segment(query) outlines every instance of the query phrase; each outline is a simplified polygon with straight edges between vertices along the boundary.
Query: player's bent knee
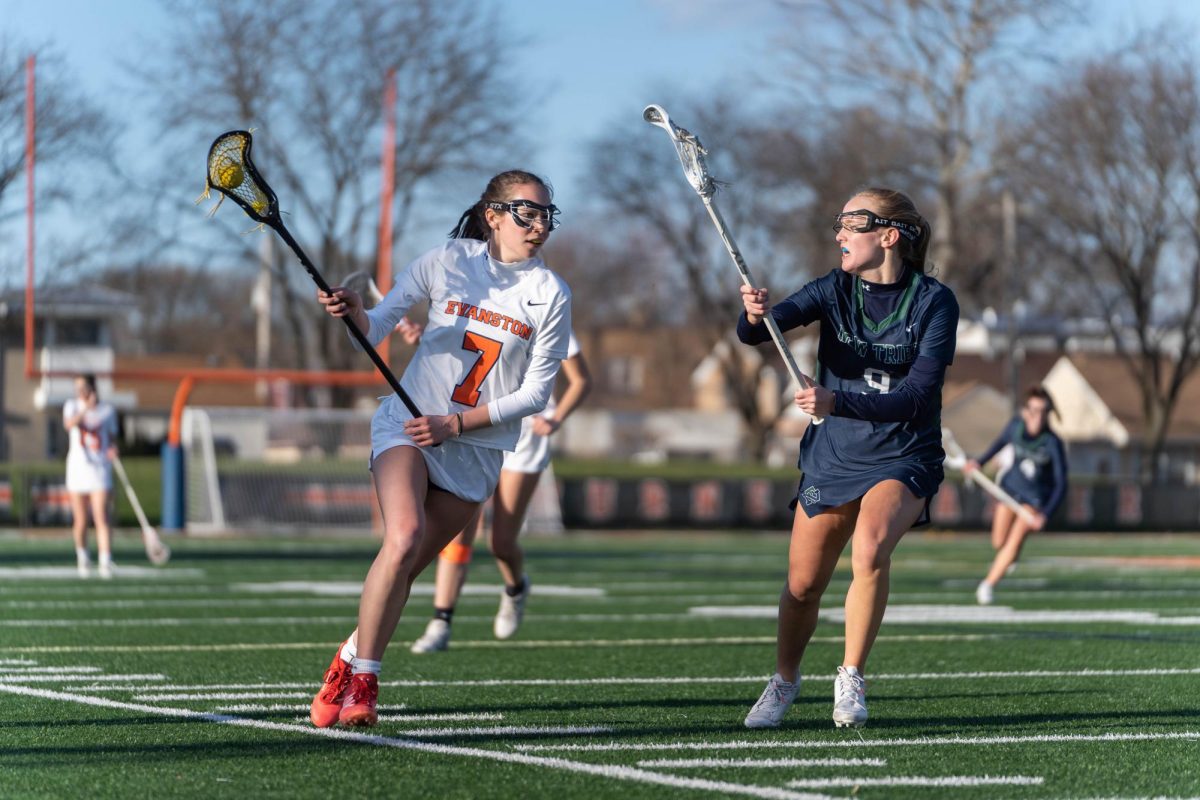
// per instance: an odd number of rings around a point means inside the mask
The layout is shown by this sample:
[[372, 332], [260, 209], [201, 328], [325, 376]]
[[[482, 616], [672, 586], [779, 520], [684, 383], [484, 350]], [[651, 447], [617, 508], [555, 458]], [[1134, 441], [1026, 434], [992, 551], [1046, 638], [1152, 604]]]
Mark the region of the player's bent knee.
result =
[[863, 548], [855, 548], [851, 559], [853, 575], [872, 575], [884, 572], [890, 568], [891, 560], [890, 554], [877, 547], [872, 546]]
[[789, 576], [785, 589], [784, 598], [799, 605], [819, 604], [822, 593], [821, 589], [814, 581], [802, 578], [794, 578]]

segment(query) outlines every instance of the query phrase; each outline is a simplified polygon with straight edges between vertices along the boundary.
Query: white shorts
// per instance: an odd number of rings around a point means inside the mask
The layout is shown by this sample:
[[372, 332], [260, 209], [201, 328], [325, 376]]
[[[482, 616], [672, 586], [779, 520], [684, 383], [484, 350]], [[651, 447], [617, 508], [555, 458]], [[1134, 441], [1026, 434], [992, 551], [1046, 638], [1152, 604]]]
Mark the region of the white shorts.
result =
[[523, 418], [519, 439], [515, 451], [505, 453], [503, 467], [505, 471], [530, 474], [543, 472], [550, 463], [550, 442], [548, 437], [537, 435], [533, 430], [533, 416]]
[[112, 491], [112, 471], [111, 464], [106, 460], [93, 461], [86, 458], [68, 458], [66, 466], [66, 486], [68, 493], [87, 494], [98, 491]]
[[481, 503], [491, 496], [497, 484], [503, 460], [504, 451], [463, 443], [453, 439], [445, 441], [438, 447], [419, 447], [403, 432], [403, 421], [410, 418], [405, 409], [403, 417], [398, 418], [392, 412], [391, 403], [383, 402], [372, 419], [372, 461], [386, 450], [399, 446], [407, 446], [417, 448], [424, 459], [432, 484], [468, 502]]

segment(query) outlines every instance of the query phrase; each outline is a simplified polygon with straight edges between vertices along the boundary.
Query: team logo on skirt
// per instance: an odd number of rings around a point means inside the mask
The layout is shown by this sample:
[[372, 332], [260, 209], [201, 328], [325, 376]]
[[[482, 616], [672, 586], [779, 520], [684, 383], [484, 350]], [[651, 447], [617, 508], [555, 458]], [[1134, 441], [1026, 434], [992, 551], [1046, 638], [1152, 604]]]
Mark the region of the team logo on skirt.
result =
[[819, 489], [814, 486], [810, 486], [803, 491], [803, 495], [806, 505], [811, 505], [820, 502], [821, 496]]

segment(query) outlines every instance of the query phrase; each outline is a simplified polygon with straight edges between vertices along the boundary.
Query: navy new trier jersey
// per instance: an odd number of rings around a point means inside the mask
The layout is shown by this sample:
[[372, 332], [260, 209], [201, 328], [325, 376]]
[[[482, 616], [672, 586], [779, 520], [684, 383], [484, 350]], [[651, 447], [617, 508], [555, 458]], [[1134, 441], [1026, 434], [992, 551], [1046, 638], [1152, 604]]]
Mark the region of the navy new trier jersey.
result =
[[999, 485], [1020, 502], [1029, 504], [1048, 517], [1054, 512], [1065, 494], [1067, 478], [1067, 457], [1061, 438], [1046, 426], [1037, 436], [1029, 436], [1022, 418], [1018, 417], [1011, 420], [994, 443], [980, 458], [980, 464], [985, 463], [1005, 446], [1011, 445], [1014, 452], [1012, 466], [1000, 476]]
[[[817, 321], [821, 322], [816, 380], [825, 388], [839, 392], [872, 393], [895, 391], [903, 384], [916, 357], [925, 355], [949, 365], [953, 360], [959, 311], [954, 294], [937, 280], [908, 269], [902, 279], [905, 288], [893, 294], [889, 315], [873, 320], [868, 313], [873, 304], [864, 300], [864, 282], [837, 268], [770, 308], [782, 331]], [[942, 479], [941, 389], [922, 419], [902, 422], [877, 422], [830, 415], [822, 425], [809, 425], [801, 442], [799, 465], [804, 474], [798, 499], [809, 515], [857, 499], [882, 480], [899, 479], [919, 497], [932, 497]]]

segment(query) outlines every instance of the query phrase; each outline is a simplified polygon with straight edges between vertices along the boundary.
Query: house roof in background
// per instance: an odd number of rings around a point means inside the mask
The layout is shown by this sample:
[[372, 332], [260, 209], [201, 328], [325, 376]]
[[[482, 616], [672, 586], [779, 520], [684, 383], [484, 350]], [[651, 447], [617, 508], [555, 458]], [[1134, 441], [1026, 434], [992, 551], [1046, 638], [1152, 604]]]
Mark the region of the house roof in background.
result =
[[[137, 297], [129, 293], [97, 285], [71, 284], [62, 286], [37, 287], [34, 300], [35, 314], [38, 318], [111, 317], [131, 312], [137, 305]], [[23, 315], [25, 310], [25, 290], [15, 290], [0, 295], [0, 318]]]

